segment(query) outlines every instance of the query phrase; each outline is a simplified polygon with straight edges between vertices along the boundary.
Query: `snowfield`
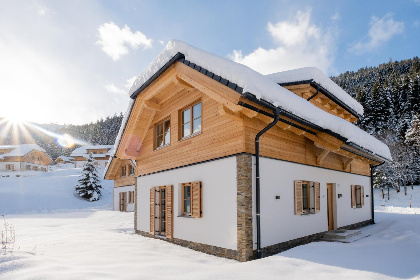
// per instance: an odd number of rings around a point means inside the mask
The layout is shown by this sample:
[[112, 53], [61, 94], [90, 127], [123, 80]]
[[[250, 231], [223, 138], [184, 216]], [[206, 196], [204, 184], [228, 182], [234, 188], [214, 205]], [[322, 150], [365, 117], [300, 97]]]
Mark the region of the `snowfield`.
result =
[[[320, 279], [420, 279], [419, 251], [420, 245], [420, 185], [408, 190], [408, 195], [404, 196], [403, 191], [397, 194], [391, 189], [389, 201], [383, 200], [380, 189], [375, 191], [376, 209], [375, 216], [376, 224], [362, 229], [362, 233], [369, 236], [348, 244], [325, 242], [317, 242], [297, 247], [277, 255], [254, 261], [244, 263], [208, 255], [162, 241], [147, 238], [134, 234], [133, 225], [134, 214], [111, 211], [112, 193], [112, 181], [105, 181], [104, 195], [98, 202], [84, 202], [74, 195], [73, 187], [76, 183], [78, 169], [59, 170], [53, 172], [33, 174], [27, 177], [1, 177], [5, 174], [0, 172], [0, 214], [7, 212], [6, 221], [13, 225], [16, 233], [16, 242], [13, 252], [0, 251], [0, 279], [301, 279], [305, 278]], [[409, 201], [412, 194], [412, 208], [409, 208]], [[4, 230], [2, 221], [0, 231]], [[17, 200], [22, 208], [16, 205]]]

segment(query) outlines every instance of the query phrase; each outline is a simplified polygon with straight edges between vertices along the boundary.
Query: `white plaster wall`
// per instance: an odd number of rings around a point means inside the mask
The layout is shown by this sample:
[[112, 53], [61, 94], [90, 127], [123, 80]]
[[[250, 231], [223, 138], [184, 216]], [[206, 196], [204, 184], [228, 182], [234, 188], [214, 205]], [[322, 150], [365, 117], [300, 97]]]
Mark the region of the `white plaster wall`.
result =
[[[176, 238], [220, 247], [235, 250], [237, 249], [237, 219], [236, 196], [236, 157], [227, 158], [158, 173], [137, 178], [137, 199], [138, 203], [137, 214], [138, 222], [137, 220], [138, 229], [142, 231], [149, 232], [149, 218], [150, 208], [149, 204], [150, 188], [165, 185], [174, 185], [174, 205], [173, 236]], [[194, 181], [202, 181], [202, 209], [203, 211], [202, 218], [196, 218], [180, 217], [180, 184]]]
[[133, 212], [134, 210], [134, 203], [128, 203], [129, 195], [128, 197], [128, 192], [131, 191], [135, 191], [135, 186], [133, 185], [129, 185], [131, 186], [125, 186], [114, 188], [113, 195], [113, 210], [115, 211], [119, 211], [119, 193], [122, 192], [127, 192], [127, 212]]
[[14, 170], [16, 171], [20, 171], [20, 162], [0, 162], [0, 170], [5, 171], [6, 171], [6, 165], [10, 165], [10, 164], [14, 165]]
[[[342, 194], [341, 198], [337, 199], [337, 226], [339, 227], [371, 219], [371, 204], [370, 177], [352, 174], [320, 168], [271, 159], [265, 158], [260, 158], [261, 198], [261, 246], [264, 247], [328, 230], [327, 209], [327, 183], [335, 183], [337, 187], [336, 195]], [[294, 180], [303, 180], [320, 182], [320, 213], [303, 215], [294, 215]], [[363, 208], [351, 209], [351, 184], [363, 185], [365, 195]], [[254, 203], [253, 207], [255, 220], [255, 164], [253, 164], [253, 173]], [[256, 243], [256, 221], [254, 223], [254, 240]], [[280, 195], [279, 201], [274, 197]], [[252, 161], [255, 163], [255, 156]]]
[[82, 168], [86, 162], [87, 161], [77, 161], [73, 162], [75, 163], [75, 168]]

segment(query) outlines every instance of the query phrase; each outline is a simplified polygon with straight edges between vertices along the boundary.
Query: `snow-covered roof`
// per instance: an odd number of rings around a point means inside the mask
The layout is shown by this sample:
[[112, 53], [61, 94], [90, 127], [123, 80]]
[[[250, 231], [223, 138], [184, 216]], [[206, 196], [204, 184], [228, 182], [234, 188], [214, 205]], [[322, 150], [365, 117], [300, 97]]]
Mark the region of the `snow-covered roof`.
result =
[[[128, 94], [134, 98], [138, 91], [144, 85], [163, 67], [170, 62], [173, 57], [179, 53], [183, 54], [186, 60], [196, 64], [210, 72], [222, 77], [242, 88], [242, 94], [249, 93], [253, 94], [257, 99], [264, 100], [281, 109], [326, 130], [329, 130], [347, 139], [346, 144], [355, 144], [385, 159], [392, 160], [389, 148], [383, 143], [374, 137], [347, 121], [321, 110], [292, 92], [280, 86], [272, 79], [259, 73], [252, 69], [246, 66], [201, 50], [193, 47], [181, 41], [172, 40], [144, 71], [140, 74], [134, 82]], [[120, 140], [133, 106], [134, 102], [131, 100], [126, 114], [123, 120], [115, 145], [118, 147]]]
[[346, 92], [339, 86], [335, 83], [326, 75], [322, 71], [315, 67], [307, 67], [265, 75], [278, 84], [282, 84], [298, 82], [305, 81], [312, 81], [316, 83], [322, 87], [353, 110], [360, 115], [363, 115], [363, 106], [359, 103]]
[[108, 151], [104, 154], [94, 154], [91, 156], [96, 157], [102, 157], [107, 155], [111, 155], [113, 152], [114, 145], [93, 145], [91, 146], [82, 146], [78, 148], [77, 148], [71, 153], [71, 157], [80, 156], [84, 157], [88, 156], [88, 151], [86, 150], [97, 149], [108, 149]]
[[35, 150], [40, 151], [46, 153], [46, 150], [40, 147], [39, 145], [35, 144], [23, 144], [19, 145], [8, 145], [0, 146], [0, 149], [4, 149], [11, 150], [7, 153], [3, 153], [5, 154], [0, 155], [0, 159], [4, 159], [5, 157], [24, 156], [33, 150]]
[[64, 161], [72, 161], [73, 159], [73, 158], [62, 155], [56, 158], [58, 159], [55, 160], [62, 159]]

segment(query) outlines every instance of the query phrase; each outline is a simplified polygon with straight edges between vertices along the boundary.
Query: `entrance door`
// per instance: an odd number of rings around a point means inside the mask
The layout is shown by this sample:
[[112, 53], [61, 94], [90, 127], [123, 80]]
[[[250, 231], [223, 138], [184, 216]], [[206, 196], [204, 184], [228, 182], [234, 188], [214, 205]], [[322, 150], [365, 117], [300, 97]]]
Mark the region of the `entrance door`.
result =
[[333, 202], [334, 198], [333, 193], [333, 184], [329, 183], [327, 183], [327, 207], [328, 225], [328, 230], [333, 230], [334, 228], [334, 219]]
[[127, 193], [125, 192], [120, 192], [119, 194], [120, 202], [119, 209], [121, 212], [125, 212], [126, 211], [127, 201]]
[[160, 187], [159, 190], [159, 201], [160, 199], [159, 208], [159, 214], [160, 212], [159, 219], [159, 234], [165, 236], [166, 236], [166, 187]]

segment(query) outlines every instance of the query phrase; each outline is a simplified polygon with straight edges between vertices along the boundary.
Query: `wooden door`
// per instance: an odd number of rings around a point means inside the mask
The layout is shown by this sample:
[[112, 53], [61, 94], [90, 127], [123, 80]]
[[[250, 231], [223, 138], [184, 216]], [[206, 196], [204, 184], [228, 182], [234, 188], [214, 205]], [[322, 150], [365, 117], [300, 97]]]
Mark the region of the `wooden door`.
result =
[[333, 192], [333, 184], [329, 183], [327, 185], [327, 207], [328, 225], [328, 230], [333, 230], [334, 228], [334, 223], [333, 199], [334, 201]]

